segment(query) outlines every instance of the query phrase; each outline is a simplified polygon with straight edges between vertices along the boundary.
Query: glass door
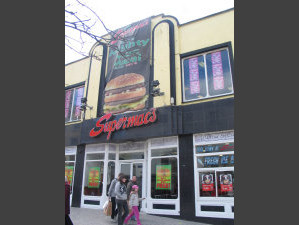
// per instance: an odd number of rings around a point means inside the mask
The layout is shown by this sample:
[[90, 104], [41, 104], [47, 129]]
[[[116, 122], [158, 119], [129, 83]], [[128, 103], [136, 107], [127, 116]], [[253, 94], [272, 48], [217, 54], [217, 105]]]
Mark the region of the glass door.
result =
[[[139, 197], [145, 197], [143, 194], [143, 180], [144, 176], [143, 175], [143, 162], [121, 162], [120, 165], [120, 172], [124, 173], [125, 175], [128, 179], [132, 179], [133, 176], [136, 176], [137, 180], [137, 183], [139, 187]], [[141, 204], [141, 208], [142, 206], [144, 204]]]

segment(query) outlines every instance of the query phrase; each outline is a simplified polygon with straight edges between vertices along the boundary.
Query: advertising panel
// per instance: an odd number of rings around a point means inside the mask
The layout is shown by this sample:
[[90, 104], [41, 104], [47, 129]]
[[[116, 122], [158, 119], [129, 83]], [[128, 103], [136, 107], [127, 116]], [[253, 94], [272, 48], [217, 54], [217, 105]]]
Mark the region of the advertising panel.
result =
[[72, 185], [73, 174], [74, 166], [65, 166], [65, 175], [67, 178], [69, 186], [70, 185]]
[[100, 178], [100, 167], [91, 167], [89, 170], [88, 184], [88, 188], [99, 188]]
[[104, 94], [102, 94], [102, 114], [112, 113], [115, 114], [132, 111], [142, 110], [148, 106], [149, 90], [150, 62], [151, 29], [150, 18], [148, 18], [117, 30], [111, 34], [113, 40], [109, 49], [107, 71]]
[[202, 190], [205, 191], [214, 191], [214, 185], [213, 174], [202, 174]]
[[233, 191], [232, 176], [231, 174], [221, 174], [220, 177], [220, 181], [221, 191], [224, 192], [231, 192]]
[[157, 165], [156, 168], [156, 189], [163, 190], [171, 190], [171, 165]]

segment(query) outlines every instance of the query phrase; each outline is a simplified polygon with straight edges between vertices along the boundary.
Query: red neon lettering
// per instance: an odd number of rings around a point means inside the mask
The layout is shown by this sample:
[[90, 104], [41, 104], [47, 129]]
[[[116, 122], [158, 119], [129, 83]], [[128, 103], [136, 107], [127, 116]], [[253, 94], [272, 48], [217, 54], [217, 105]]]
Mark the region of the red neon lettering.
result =
[[91, 130], [89, 135], [92, 137], [95, 137], [102, 133], [104, 126], [104, 125], [100, 123], [104, 120], [108, 121], [112, 115], [112, 113], [108, 113], [110, 114], [107, 114], [101, 117], [96, 124], [96, 127], [101, 129], [97, 130], [99, 131], [95, 131], [94, 128]]
[[109, 125], [107, 139], [108, 141], [110, 138], [111, 132], [113, 132], [115, 130], [117, 122], [115, 121], [117, 120], [114, 120], [110, 122]]
[[134, 126], [136, 122], [135, 121], [137, 120], [138, 116], [132, 116], [128, 118], [127, 128], [132, 127]]
[[153, 116], [149, 118], [150, 123], [151, 122], [155, 122], [155, 121], [157, 117], [156, 116], [156, 112], [155, 114], [156, 109], [153, 109], [152, 114], [153, 112]]
[[148, 124], [149, 123], [148, 119], [148, 115], [149, 116], [151, 112], [147, 112], [144, 119], [144, 124]]
[[143, 122], [144, 114], [142, 114], [138, 116], [137, 125], [138, 126], [139, 126], [143, 125], [144, 121]]
[[120, 118], [118, 122], [117, 121], [116, 130], [119, 130], [122, 126], [123, 122], [123, 118]]

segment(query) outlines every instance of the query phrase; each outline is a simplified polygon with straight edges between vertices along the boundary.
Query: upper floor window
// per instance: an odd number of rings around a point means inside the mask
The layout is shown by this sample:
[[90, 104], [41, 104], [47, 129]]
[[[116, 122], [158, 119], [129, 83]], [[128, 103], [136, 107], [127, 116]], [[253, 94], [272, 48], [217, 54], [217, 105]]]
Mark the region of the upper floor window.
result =
[[84, 86], [80, 86], [78, 87], [66, 90], [65, 91], [65, 122], [68, 122], [77, 121], [81, 119], [81, 112], [80, 108], [81, 104], [81, 98], [83, 98], [84, 92]]
[[182, 59], [183, 94], [183, 100], [184, 102], [203, 99], [225, 95], [233, 93], [233, 87], [231, 67], [230, 62], [228, 48], [224, 48], [188, 57]]

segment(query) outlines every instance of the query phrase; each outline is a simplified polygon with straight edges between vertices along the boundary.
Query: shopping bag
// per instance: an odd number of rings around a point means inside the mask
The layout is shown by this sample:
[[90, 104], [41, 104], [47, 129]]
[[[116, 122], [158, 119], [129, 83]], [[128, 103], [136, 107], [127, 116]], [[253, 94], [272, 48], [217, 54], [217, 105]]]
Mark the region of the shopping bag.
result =
[[112, 202], [110, 201], [108, 202], [107, 211], [107, 216], [111, 216], [112, 214]]
[[106, 201], [104, 204], [103, 209], [104, 207], [104, 214], [107, 216], [111, 216], [112, 212], [112, 202], [110, 201]]

